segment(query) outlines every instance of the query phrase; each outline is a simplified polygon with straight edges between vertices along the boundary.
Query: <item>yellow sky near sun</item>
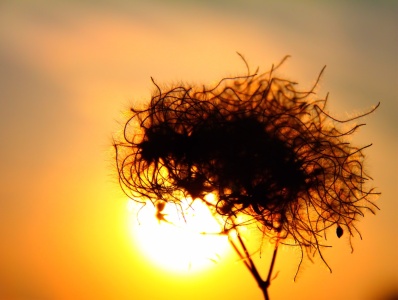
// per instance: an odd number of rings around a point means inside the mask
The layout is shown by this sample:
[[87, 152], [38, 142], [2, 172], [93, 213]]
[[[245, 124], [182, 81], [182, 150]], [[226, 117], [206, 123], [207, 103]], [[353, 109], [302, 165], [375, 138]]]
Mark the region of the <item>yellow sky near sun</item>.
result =
[[[153, 87], [150, 76], [162, 84], [186, 79], [193, 82], [213, 83], [223, 77], [247, 72], [235, 51], [243, 53], [254, 69], [259, 65], [264, 72], [288, 53], [293, 55], [281, 72], [309, 87], [324, 64], [328, 65], [321, 91], [331, 91], [330, 106], [332, 111], [366, 110], [370, 106], [382, 100], [380, 110], [366, 121], [369, 125], [361, 130], [357, 140], [361, 143], [373, 142], [374, 146], [368, 151], [369, 171], [384, 194], [377, 217], [368, 216], [359, 224], [365, 240], [354, 239], [355, 252], [351, 255], [347, 240], [331, 238], [334, 247], [325, 253], [334, 272], [331, 276], [322, 264], [305, 263], [297, 283], [291, 282], [301, 254], [287, 247], [282, 248], [276, 267], [279, 272], [270, 289], [272, 299], [282, 299], [293, 296], [297, 299], [311, 299], [322, 293], [322, 299], [336, 299], [344, 296], [353, 299], [381, 291], [390, 286], [398, 268], [390, 259], [394, 254], [395, 221], [396, 205], [392, 202], [397, 191], [396, 138], [392, 129], [397, 93], [388, 93], [392, 85], [394, 52], [384, 35], [374, 35], [368, 47], [361, 52], [363, 41], [346, 33], [357, 30], [357, 25], [350, 25], [350, 15], [328, 6], [328, 16], [320, 7], [302, 9], [303, 18], [284, 19], [283, 15], [295, 16], [281, 5], [271, 7], [273, 13], [265, 13], [267, 18], [258, 15], [254, 9], [241, 13], [193, 4], [179, 7], [152, 3], [110, 10], [104, 7], [38, 4], [35, 9], [9, 4], [0, 13], [0, 85], [2, 154], [0, 232], [3, 237], [0, 262], [0, 291], [11, 298], [66, 299], [261, 299], [261, 293], [247, 271], [236, 257], [225, 257], [206, 273], [170, 274], [145, 263], [131, 236], [127, 200], [118, 187], [112, 159], [112, 133], [119, 129], [127, 108], [134, 102], [148, 100]], [[353, 8], [347, 7], [357, 21], [366, 27], [365, 19], [382, 32], [390, 28], [390, 19], [364, 8], [363, 17]], [[269, 262], [265, 259], [260, 261], [266, 272]], [[292, 29], [297, 27], [307, 30], [305, 35]], [[323, 20], [316, 27], [310, 23]], [[341, 23], [335, 21], [338, 14]]]

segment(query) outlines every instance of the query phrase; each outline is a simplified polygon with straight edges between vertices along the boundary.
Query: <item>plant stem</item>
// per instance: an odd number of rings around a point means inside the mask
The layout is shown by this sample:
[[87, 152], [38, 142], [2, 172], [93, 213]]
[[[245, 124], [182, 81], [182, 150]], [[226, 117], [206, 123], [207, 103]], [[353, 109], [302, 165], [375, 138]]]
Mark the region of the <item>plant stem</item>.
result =
[[272, 258], [267, 278], [264, 282], [256, 267], [246, 246], [237, 229], [235, 228], [237, 236], [237, 240], [240, 247], [243, 251], [243, 253], [236, 244], [236, 242], [229, 236], [229, 240], [231, 244], [235, 251], [238, 255], [243, 261], [245, 265], [256, 281], [263, 294], [265, 300], [269, 300], [268, 289], [271, 279], [273, 269], [275, 264], [278, 247], [278, 241], [276, 244], [274, 249]]

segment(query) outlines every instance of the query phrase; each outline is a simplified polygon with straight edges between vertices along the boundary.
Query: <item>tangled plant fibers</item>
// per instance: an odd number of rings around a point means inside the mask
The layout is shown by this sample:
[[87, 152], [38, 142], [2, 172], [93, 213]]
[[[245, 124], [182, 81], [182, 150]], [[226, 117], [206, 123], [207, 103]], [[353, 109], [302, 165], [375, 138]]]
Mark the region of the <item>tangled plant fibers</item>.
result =
[[[154, 83], [157, 88], [148, 106], [141, 109], [137, 107], [131, 108], [132, 116], [125, 124], [123, 137], [115, 142], [117, 166], [121, 186], [128, 196], [138, 201], [155, 203], [159, 201], [178, 203], [183, 198], [202, 199], [209, 193], [216, 195], [216, 202], [207, 204], [213, 208], [214, 213], [223, 216], [225, 232], [249, 222], [257, 224], [259, 230], [271, 237], [277, 237], [280, 242], [300, 247], [303, 253], [311, 254], [318, 252], [320, 256], [328, 228], [334, 226], [339, 237], [344, 233], [352, 237], [357, 230], [355, 222], [367, 210], [373, 213], [377, 207], [373, 202], [376, 192], [364, 184], [370, 178], [364, 171], [364, 157], [363, 150], [369, 146], [357, 147], [348, 142], [347, 138], [364, 124], [353, 124], [354, 121], [374, 111], [378, 105], [370, 111], [357, 117], [342, 121], [335, 119], [325, 111], [327, 99], [317, 99], [314, 90], [317, 84], [309, 91], [297, 91], [295, 82], [277, 77], [274, 73], [282, 63], [261, 75], [248, 71], [248, 75], [234, 78], [223, 78], [215, 87], [180, 85], [164, 90]], [[244, 224], [237, 223], [236, 215], [246, 215]]]

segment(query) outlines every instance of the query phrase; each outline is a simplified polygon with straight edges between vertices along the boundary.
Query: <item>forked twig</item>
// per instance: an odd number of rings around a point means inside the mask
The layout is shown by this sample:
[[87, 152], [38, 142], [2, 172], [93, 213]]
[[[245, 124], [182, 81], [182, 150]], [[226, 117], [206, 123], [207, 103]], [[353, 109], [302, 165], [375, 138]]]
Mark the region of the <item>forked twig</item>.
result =
[[[263, 293], [265, 300], [269, 300], [268, 287], [270, 286], [272, 273], [275, 263], [277, 254], [278, 246], [278, 241], [276, 242], [273, 253], [270, 266], [266, 280], [263, 280], [245, 244], [236, 226], [235, 229], [237, 241], [236, 241], [228, 234], [229, 241], [233, 248], [245, 265], [256, 281], [259, 287]], [[240, 247], [242, 250], [239, 249], [239, 245]], [[243, 249], [243, 254], [242, 252]]]

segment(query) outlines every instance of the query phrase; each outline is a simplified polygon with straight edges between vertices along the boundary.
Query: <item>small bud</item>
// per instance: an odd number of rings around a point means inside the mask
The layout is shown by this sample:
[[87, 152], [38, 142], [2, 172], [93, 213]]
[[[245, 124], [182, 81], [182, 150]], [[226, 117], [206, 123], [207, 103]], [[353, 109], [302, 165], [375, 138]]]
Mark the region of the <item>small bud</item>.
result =
[[344, 233], [343, 230], [340, 225], [338, 225], [336, 230], [336, 234], [339, 239], [343, 234]]

